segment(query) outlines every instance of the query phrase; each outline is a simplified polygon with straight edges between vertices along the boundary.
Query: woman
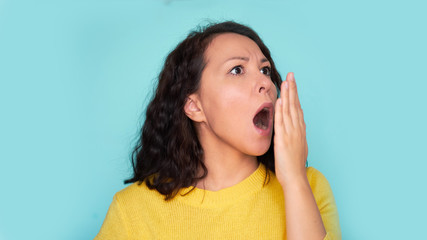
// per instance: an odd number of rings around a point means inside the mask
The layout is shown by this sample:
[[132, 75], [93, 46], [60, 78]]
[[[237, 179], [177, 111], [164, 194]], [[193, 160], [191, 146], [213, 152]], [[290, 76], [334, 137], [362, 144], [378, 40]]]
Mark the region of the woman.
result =
[[[198, 31], [194, 31], [169, 54], [160, 75], [156, 94], [148, 106], [140, 140], [133, 153], [133, 177], [124, 182], [132, 184], [115, 195], [100, 232], [95, 239], [341, 239], [337, 210], [329, 184], [322, 174], [312, 167], [306, 168], [307, 146], [304, 121], [293, 73], [289, 73], [283, 83], [267, 48], [259, 37], [252, 29], [234, 22], [224, 22], [208, 26]], [[277, 99], [279, 87], [281, 91], [281, 97]]]

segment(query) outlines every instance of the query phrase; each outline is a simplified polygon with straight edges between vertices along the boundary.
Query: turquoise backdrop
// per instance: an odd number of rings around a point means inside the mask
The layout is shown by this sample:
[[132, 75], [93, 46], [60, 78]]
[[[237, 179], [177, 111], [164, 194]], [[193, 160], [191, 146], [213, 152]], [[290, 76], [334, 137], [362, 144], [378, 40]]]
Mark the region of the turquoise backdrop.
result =
[[143, 121], [142, 113], [155, 87], [156, 79], [166, 55], [196, 26], [211, 21], [234, 20], [251, 26], [259, 33], [271, 51], [282, 76], [291, 71], [295, 72], [307, 126], [310, 165], [322, 171], [330, 181], [338, 206], [343, 239], [425, 239], [427, 204], [425, 172], [427, 159], [425, 153], [427, 130], [426, 94], [427, 44], [427, 4], [423, 1], [262, 0], [221, 0], [217, 1], [199, 0], [119, 0], [99, 1], [93, 0], [45, 1], [0, 0], [0, 240], [36, 239], [59, 240], [93, 239], [100, 228], [114, 193], [125, 187], [123, 180], [131, 175], [129, 157], [138, 129]]

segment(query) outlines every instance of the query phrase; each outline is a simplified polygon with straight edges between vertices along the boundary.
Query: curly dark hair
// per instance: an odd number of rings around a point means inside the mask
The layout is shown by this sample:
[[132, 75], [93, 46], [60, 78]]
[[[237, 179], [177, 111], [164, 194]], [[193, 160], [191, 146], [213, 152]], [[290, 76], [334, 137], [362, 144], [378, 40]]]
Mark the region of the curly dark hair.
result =
[[[147, 107], [145, 122], [142, 127], [139, 140], [132, 153], [133, 176], [125, 181], [126, 184], [136, 182], [140, 184], [145, 182], [149, 189], [155, 189], [160, 193], [165, 196], [165, 200], [169, 200], [176, 196], [180, 189], [194, 185], [198, 181], [206, 176], [208, 171], [204, 163], [204, 152], [198, 139], [194, 125], [184, 112], [184, 107], [187, 97], [198, 90], [202, 73], [205, 66], [204, 52], [209, 44], [216, 35], [223, 33], [236, 33], [252, 39], [258, 46], [271, 65], [271, 79], [278, 89], [282, 81], [268, 49], [255, 31], [244, 25], [231, 21], [211, 24], [193, 31], [168, 55], [160, 75], [156, 92], [154, 97]], [[257, 157], [258, 162], [262, 163], [274, 173], [274, 164], [273, 141], [265, 155]], [[199, 174], [199, 170], [203, 170], [203, 175]]]

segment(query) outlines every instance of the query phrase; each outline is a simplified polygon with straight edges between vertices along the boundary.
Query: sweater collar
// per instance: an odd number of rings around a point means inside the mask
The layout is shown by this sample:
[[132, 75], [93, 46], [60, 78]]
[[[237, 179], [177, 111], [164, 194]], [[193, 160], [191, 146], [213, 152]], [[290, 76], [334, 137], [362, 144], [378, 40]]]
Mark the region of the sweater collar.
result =
[[261, 162], [258, 167], [252, 174], [242, 181], [230, 187], [226, 188], [216, 191], [211, 191], [193, 187], [182, 188], [176, 196], [177, 200], [190, 204], [194, 206], [205, 207], [219, 207], [222, 205], [227, 205], [234, 202], [251, 195], [261, 190], [263, 186], [266, 181], [266, 168]]

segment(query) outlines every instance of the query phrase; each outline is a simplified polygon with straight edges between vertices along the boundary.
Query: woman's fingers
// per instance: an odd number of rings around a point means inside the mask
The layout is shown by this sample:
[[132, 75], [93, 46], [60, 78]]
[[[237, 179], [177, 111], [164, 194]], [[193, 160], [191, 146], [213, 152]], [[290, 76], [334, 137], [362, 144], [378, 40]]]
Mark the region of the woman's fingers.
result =
[[299, 116], [301, 129], [305, 131], [306, 129], [306, 125], [304, 119], [303, 110], [300, 108], [298, 112], [299, 112]]
[[299, 109], [300, 109], [299, 102], [295, 80], [294, 75], [291, 71], [287, 76], [287, 81], [289, 81], [289, 109], [291, 116], [293, 127], [299, 129], [301, 125], [300, 126], [300, 122]]
[[[282, 82], [281, 87], [281, 107], [280, 120], [284, 122], [286, 132], [290, 133], [294, 129], [301, 129], [305, 134], [306, 124], [305, 126], [303, 111], [300, 103], [296, 84], [294, 74], [291, 72], [287, 74], [286, 81]], [[279, 121], [277, 118], [275, 121]], [[278, 111], [278, 108], [275, 109]]]
[[301, 128], [301, 129], [305, 130], [306, 128], [305, 122], [304, 120], [303, 111], [300, 102], [298, 94], [298, 88], [297, 90], [294, 74], [292, 74], [293, 84], [294, 82], [295, 88], [295, 106], [297, 110], [298, 119], [298, 123]]
[[288, 133], [292, 130], [293, 126], [292, 120], [290, 115], [289, 96], [289, 81], [287, 80], [281, 83], [281, 102], [282, 108], [281, 108], [283, 120], [284, 126], [285, 124], [285, 129]]
[[308, 150], [305, 131], [305, 124], [303, 118], [303, 113], [301, 109], [293, 73], [288, 73], [285, 81], [281, 85], [281, 97], [276, 101], [275, 116], [275, 137], [274, 143], [276, 175], [282, 184], [285, 180], [286, 176], [290, 176], [297, 172], [305, 172], [299, 170], [304, 169], [307, 157]]
[[280, 98], [276, 100], [275, 107], [274, 122], [275, 126], [274, 126], [276, 134], [278, 132], [283, 132], [284, 125], [283, 120], [282, 104], [282, 99]]

